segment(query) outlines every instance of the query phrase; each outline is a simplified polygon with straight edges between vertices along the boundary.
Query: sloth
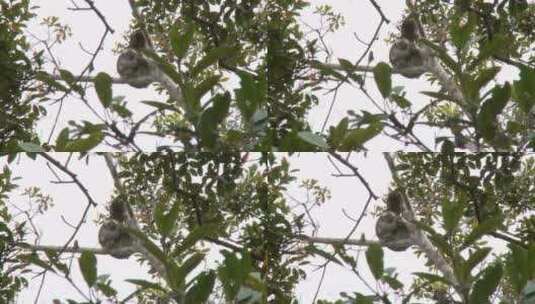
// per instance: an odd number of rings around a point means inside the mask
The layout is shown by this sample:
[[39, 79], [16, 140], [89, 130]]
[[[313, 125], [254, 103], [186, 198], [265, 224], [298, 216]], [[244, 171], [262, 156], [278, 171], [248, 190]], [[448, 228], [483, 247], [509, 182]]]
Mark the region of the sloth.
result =
[[424, 49], [418, 46], [413, 42], [405, 38], [401, 38], [394, 43], [390, 49], [389, 58], [394, 68], [399, 71], [400, 74], [408, 78], [417, 78], [427, 71], [427, 67], [426, 64], [429, 56]]
[[390, 49], [389, 58], [394, 68], [398, 70], [400, 74], [408, 78], [417, 78], [427, 71], [427, 63], [429, 55], [424, 48], [418, 46], [417, 42], [418, 38], [422, 36], [422, 30], [418, 23], [414, 17], [408, 16], [403, 22], [401, 28], [401, 38], [394, 43]]
[[153, 62], [144, 57], [141, 50], [146, 49], [150, 49], [150, 44], [143, 31], [135, 31], [130, 38], [129, 47], [119, 55], [117, 62], [117, 70], [120, 76], [131, 86], [137, 88], [145, 88], [155, 81], [155, 73], [158, 71]]
[[390, 249], [394, 251], [404, 251], [409, 248], [412, 244], [410, 237], [410, 233], [406, 225], [400, 217], [391, 211], [387, 211], [379, 217], [376, 223], [376, 234], [379, 239], [383, 245]]
[[99, 231], [98, 238], [100, 244], [104, 250], [112, 256], [119, 259], [125, 259], [135, 252], [135, 240], [122, 225], [128, 220], [128, 209], [121, 197], [119, 197], [110, 202], [110, 218], [104, 222]]
[[112, 256], [118, 259], [126, 259], [135, 252], [134, 244], [134, 240], [132, 236], [118, 223], [114, 221], [110, 220], [104, 223], [101, 227], [99, 231], [98, 238], [99, 242], [103, 248], [108, 253]]

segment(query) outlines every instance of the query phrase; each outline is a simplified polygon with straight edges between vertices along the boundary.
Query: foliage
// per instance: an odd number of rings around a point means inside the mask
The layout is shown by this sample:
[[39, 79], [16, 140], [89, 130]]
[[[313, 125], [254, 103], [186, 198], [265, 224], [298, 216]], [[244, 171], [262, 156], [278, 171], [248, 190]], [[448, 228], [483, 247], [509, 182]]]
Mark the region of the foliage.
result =
[[24, 33], [26, 23], [35, 16], [30, 9], [28, 0], [20, 1], [2, 1], [0, 3], [1, 12], [0, 17], [0, 121], [0, 151], [16, 149], [18, 142], [30, 142], [36, 137], [34, 128], [36, 122], [45, 111], [42, 107], [38, 106], [26, 93], [35, 87], [31, 82], [35, 77], [35, 70], [41, 63], [42, 52], [35, 55], [32, 59], [28, 57], [27, 52], [30, 47]]

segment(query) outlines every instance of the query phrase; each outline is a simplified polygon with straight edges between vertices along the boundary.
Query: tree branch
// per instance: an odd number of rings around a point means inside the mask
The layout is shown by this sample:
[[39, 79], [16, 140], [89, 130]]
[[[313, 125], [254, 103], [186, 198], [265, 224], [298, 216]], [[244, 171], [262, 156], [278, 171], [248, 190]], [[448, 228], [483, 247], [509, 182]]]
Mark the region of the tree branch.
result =
[[374, 240], [349, 239], [343, 238], [335, 238], [319, 237], [315, 237], [304, 235], [296, 235], [296, 239], [297, 238], [306, 242], [311, 243], [315, 243], [335, 245], [344, 245], [365, 246], [369, 246], [373, 244], [378, 244], [382, 246], [381, 242]]
[[45, 245], [34, 245], [26, 243], [17, 243], [16, 245], [22, 248], [28, 249], [34, 251], [57, 251], [63, 253], [81, 253], [85, 251], [91, 252], [97, 255], [106, 255], [109, 253], [102, 248], [86, 247], [65, 247], [61, 246]]

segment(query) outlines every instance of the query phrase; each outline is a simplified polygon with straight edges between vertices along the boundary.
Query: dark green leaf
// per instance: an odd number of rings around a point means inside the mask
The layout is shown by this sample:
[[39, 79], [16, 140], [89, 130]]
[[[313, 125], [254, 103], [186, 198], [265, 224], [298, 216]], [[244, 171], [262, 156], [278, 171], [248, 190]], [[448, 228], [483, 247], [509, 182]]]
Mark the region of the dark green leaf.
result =
[[448, 200], [450, 199], [445, 199], [442, 204], [442, 213], [444, 225], [445, 230], [450, 233], [456, 229], [462, 216], [464, 212], [464, 204], [454, 201]]
[[492, 68], [485, 69], [480, 72], [474, 82], [475, 82], [475, 89], [478, 91], [486, 85], [492, 80], [493, 80], [500, 71], [502, 69], [499, 67], [490, 67]]
[[354, 69], [354, 65], [349, 61], [345, 59], [339, 58], [339, 62], [343, 69], [349, 72], [353, 71]]
[[470, 304], [486, 304], [490, 303], [490, 298], [495, 291], [502, 277], [503, 270], [500, 263], [496, 263], [489, 266], [484, 270], [480, 279], [476, 281], [473, 287], [472, 291], [470, 295]]
[[307, 246], [307, 251], [315, 255], [318, 255], [328, 260], [336, 263], [343, 266], [343, 263], [334, 255], [321, 249], [314, 246], [309, 246], [308, 248]]
[[95, 87], [97, 95], [104, 108], [108, 108], [110, 105], [112, 101], [112, 81], [111, 77], [107, 74], [103, 72], [99, 72], [95, 78]]
[[451, 283], [443, 277], [434, 274], [428, 273], [418, 272], [414, 272], [413, 274], [429, 282], [429, 283], [440, 282], [444, 283], [448, 285], [451, 285]]
[[327, 150], [329, 147], [327, 143], [323, 137], [317, 134], [307, 131], [303, 131], [298, 133], [299, 138], [300, 138], [304, 141], [317, 147], [323, 150]]
[[387, 63], [381, 62], [374, 67], [373, 72], [376, 84], [383, 98], [385, 98], [389, 96], [391, 92], [392, 88], [392, 78], [391, 80], [392, 71], [391, 67]]
[[100, 131], [95, 131], [91, 133], [85, 138], [81, 138], [68, 142], [65, 146], [64, 152], [86, 152], [92, 149], [100, 144], [104, 137], [103, 133]]
[[198, 130], [204, 147], [208, 149], [212, 149], [216, 148], [219, 126], [224, 120], [228, 116], [230, 108], [230, 96], [228, 93], [224, 95], [219, 94], [213, 98], [213, 105], [202, 113], [198, 126]]
[[206, 224], [197, 227], [190, 232], [186, 238], [185, 238], [177, 249], [177, 253], [181, 253], [195, 245], [198, 241], [204, 239], [204, 238], [213, 236], [217, 234], [219, 226], [215, 224]]
[[194, 28], [192, 23], [188, 22], [180, 33], [179, 29], [175, 24], [171, 29], [169, 34], [172, 48], [175, 54], [179, 58], [183, 58], [186, 54], [191, 44], [194, 32]]
[[141, 101], [141, 103], [157, 108], [159, 110], [164, 110], [177, 111], [177, 108], [173, 105], [166, 103], [155, 101]]
[[496, 231], [503, 223], [503, 219], [499, 215], [494, 217], [490, 218], [479, 224], [466, 236], [464, 241], [461, 247], [463, 249], [469, 246], [478, 240], [483, 236], [489, 233]]
[[353, 151], [362, 149], [365, 143], [370, 140], [376, 136], [382, 131], [383, 127], [382, 123], [374, 123], [365, 128], [349, 130], [346, 134], [346, 136], [341, 145], [340, 148], [341, 151]]
[[68, 128], [64, 128], [60, 133], [57, 138], [56, 141], [55, 150], [58, 151], [64, 151], [66, 146], [69, 141], [69, 130]]
[[39, 144], [28, 142], [19, 142], [18, 145], [20, 149], [25, 152], [46, 152]]
[[493, 139], [496, 134], [496, 125], [497, 117], [503, 110], [507, 104], [510, 98], [511, 94], [511, 88], [508, 82], [503, 87], [497, 86], [492, 90], [492, 97], [487, 100], [482, 106], [480, 111], [477, 117], [477, 123], [478, 129], [481, 134], [485, 139], [489, 141]]
[[227, 57], [231, 57], [236, 54], [239, 50], [234, 46], [220, 46], [210, 50], [196, 65], [195, 65], [191, 71], [191, 74], [194, 76], [208, 67], [216, 63], [221, 59], [223, 59]]
[[186, 298], [185, 303], [205, 303], [208, 299], [213, 290], [216, 276], [215, 277], [215, 272], [211, 271], [207, 271], [209, 272], [204, 272], [198, 275], [196, 279], [196, 284], [189, 289], [186, 294]]
[[447, 53], [446, 49], [433, 43], [428, 40], [422, 39], [422, 42], [427, 46], [433, 50], [446, 65], [447, 66], [453, 71], [457, 74], [458, 74], [459, 70], [459, 66], [457, 62]]
[[340, 143], [342, 142], [346, 135], [346, 133], [348, 129], [349, 120], [346, 116], [346, 118], [342, 119], [336, 127], [331, 126], [329, 130], [329, 134], [328, 141], [331, 146], [333, 149], [337, 149]]
[[78, 260], [80, 269], [84, 279], [88, 286], [92, 287], [95, 283], [97, 279], [97, 261], [95, 256], [92, 252], [88, 251], [83, 251], [79, 259]]
[[404, 285], [400, 281], [393, 277], [389, 276], [384, 276], [380, 279], [383, 281], [387, 283], [391, 288], [395, 290], [403, 288]]
[[527, 67], [522, 67], [520, 73], [520, 80], [514, 81], [513, 90], [513, 99], [517, 102], [524, 113], [530, 113], [531, 109], [535, 104], [535, 85], [533, 85], [535, 82], [535, 69]]
[[152, 290], [165, 292], [165, 289], [160, 286], [159, 284], [140, 279], [126, 279], [125, 281], [136, 285], [140, 287], [144, 290]]
[[405, 109], [410, 107], [412, 105], [410, 101], [408, 100], [403, 96], [397, 94], [393, 94], [389, 97], [402, 109]]
[[466, 266], [466, 275], [470, 274], [473, 268], [483, 261], [491, 251], [491, 248], [487, 247], [485, 247], [477, 250], [473, 253], [470, 255], [465, 264]]
[[384, 268], [384, 263], [383, 259], [384, 253], [382, 247], [378, 244], [371, 244], [366, 251], [366, 257], [368, 265], [373, 275], [377, 280], [383, 276]]

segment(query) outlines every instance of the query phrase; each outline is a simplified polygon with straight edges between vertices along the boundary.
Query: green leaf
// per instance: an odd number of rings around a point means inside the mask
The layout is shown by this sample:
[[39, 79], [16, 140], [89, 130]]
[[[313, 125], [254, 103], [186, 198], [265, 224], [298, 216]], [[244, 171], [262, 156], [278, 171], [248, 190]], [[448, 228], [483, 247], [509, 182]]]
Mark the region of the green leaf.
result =
[[84, 279], [88, 286], [91, 287], [94, 285], [97, 279], [97, 261], [95, 256], [92, 252], [88, 251], [83, 251], [79, 259], [78, 260], [80, 269]]
[[470, 255], [465, 264], [465, 278], [467, 278], [470, 273], [471, 273], [472, 269], [484, 260], [490, 252], [492, 248], [486, 247], [477, 250], [473, 253]]
[[263, 76], [256, 77], [250, 73], [240, 72], [238, 74], [240, 78], [240, 89], [235, 90], [236, 102], [241, 114], [245, 119], [248, 122], [263, 103], [264, 104], [267, 97], [267, 79]]
[[395, 278], [390, 276], [384, 276], [380, 279], [383, 281], [387, 283], [391, 288], [395, 290], [403, 288], [403, 286], [405, 285]]
[[337, 149], [345, 137], [348, 129], [349, 119], [346, 117], [340, 121], [336, 127], [332, 126], [329, 129], [329, 133], [328, 142], [331, 146], [333, 149]]
[[500, 72], [501, 68], [497, 66], [498, 67], [493, 67], [486, 69], [482, 70], [477, 76], [474, 82], [475, 86], [475, 89], [478, 91], [486, 85], [492, 80], [496, 77], [496, 75]]
[[444, 64], [457, 74], [460, 72], [460, 68], [457, 62], [447, 53], [446, 49], [439, 46], [425, 39], [421, 39], [421, 40], [425, 45], [433, 50], [438, 56]]
[[224, 120], [228, 116], [230, 108], [230, 100], [231, 98], [229, 92], [224, 95], [218, 94], [213, 99], [213, 103], [212, 107], [208, 108], [202, 114], [197, 128], [204, 147], [210, 150], [216, 148], [219, 126]]
[[298, 133], [299, 138], [300, 138], [304, 141], [317, 147], [323, 150], [327, 150], [329, 147], [327, 143], [323, 137], [317, 134], [307, 131], [303, 131]]
[[142, 290], [152, 290], [165, 292], [166, 290], [159, 285], [159, 284], [140, 279], [126, 279], [125, 281], [136, 285], [140, 287], [141, 287]]
[[495, 291], [502, 277], [503, 271], [502, 267], [500, 263], [494, 263], [489, 266], [484, 270], [480, 279], [476, 281], [473, 287], [472, 291], [470, 295], [470, 304], [486, 304], [490, 303], [490, 298]]
[[477, 123], [478, 129], [483, 138], [489, 141], [493, 139], [496, 134], [496, 125], [497, 117], [503, 110], [507, 104], [511, 96], [511, 88], [508, 82], [503, 87], [497, 86], [492, 90], [492, 97], [487, 100], [482, 106], [480, 111], [477, 117]]
[[107, 74], [103, 72], [99, 72], [95, 78], [95, 87], [97, 95], [104, 108], [108, 108], [110, 105], [112, 101], [112, 78]]
[[48, 73], [40, 71], [39, 70], [36, 74], [36, 79], [45, 83], [51, 87], [61, 91], [65, 92], [69, 91], [69, 88], [68, 88], [61, 83], [53, 79], [52, 78]]
[[328, 76], [332, 76], [337, 79], [341, 80], [345, 80], [345, 76], [329, 66], [317, 61], [313, 61], [311, 64], [312, 67], [318, 70], [324, 75]]
[[174, 105], [162, 102], [154, 101], [141, 101], [141, 103], [154, 107], [159, 110], [165, 110], [176, 111], [178, 110]]
[[68, 128], [64, 128], [60, 133], [57, 138], [56, 140], [55, 149], [57, 151], [64, 151], [66, 146], [69, 141], [69, 130]]
[[339, 58], [338, 60], [343, 69], [348, 72], [352, 72], [354, 69], [354, 65], [349, 61], [345, 59]]
[[196, 284], [187, 291], [186, 296], [185, 303], [206, 303], [214, 287], [215, 281], [216, 276], [214, 271], [207, 271], [209, 272], [204, 272], [200, 274], [196, 277]]
[[73, 74], [69, 71], [64, 69], [59, 69], [60, 77], [68, 83], [72, 85], [75, 82], [75, 78]]
[[412, 105], [410, 101], [408, 100], [403, 96], [397, 94], [393, 94], [389, 97], [402, 109], [405, 109], [410, 107]]
[[346, 133], [346, 136], [341, 145], [340, 148], [341, 151], [353, 151], [363, 149], [364, 144], [379, 134], [383, 130], [383, 126], [381, 122], [377, 122], [370, 124], [367, 128], [363, 128], [350, 130]]
[[382, 247], [378, 244], [371, 244], [366, 251], [366, 257], [368, 265], [372, 273], [376, 280], [382, 277], [384, 272], [384, 260], [383, 262], [384, 253]]
[[343, 263], [334, 255], [321, 249], [314, 246], [308, 246], [306, 250], [314, 255], [318, 255], [328, 260], [336, 263], [342, 266], [343, 266]]
[[451, 38], [455, 46], [459, 49], [463, 49], [468, 41], [469, 41], [475, 25], [476, 23], [474, 19], [470, 13], [467, 17], [468, 21], [464, 23], [463, 16], [458, 15], [453, 18], [451, 24], [450, 22], [449, 30]]
[[490, 57], [495, 55], [499, 55], [507, 49], [503, 46], [511, 45], [512, 39], [502, 34], [493, 35], [492, 40], [486, 41], [486, 43], [480, 48], [480, 52], [477, 60], [480, 62]]
[[[170, 211], [166, 214], [160, 213], [158, 211], [158, 216], [156, 216], [157, 212], [155, 212], [155, 220], [159, 230], [163, 236], [167, 236], [175, 229], [178, 218], [178, 214], [181, 202], [182, 201], [176, 200], [175, 201]], [[160, 209], [159, 207], [155, 209]], [[162, 204], [157, 204], [160, 205]]]
[[429, 283], [440, 282], [444, 283], [448, 285], [452, 285], [451, 284], [448, 280], [441, 276], [429, 273], [418, 272], [414, 272], [413, 274], [429, 282]]
[[479, 224], [466, 236], [464, 241], [461, 247], [461, 250], [469, 246], [474, 243], [478, 240], [483, 236], [489, 233], [496, 231], [502, 224], [503, 220], [501, 216], [496, 216], [485, 220]]
[[191, 44], [193, 38], [194, 30], [195, 29], [192, 23], [188, 22], [182, 30], [182, 34], [179, 30], [177, 25], [172, 26], [170, 33], [169, 33], [171, 45], [175, 55], [179, 58], [184, 58]]
[[434, 98], [438, 100], [446, 100], [454, 102], [455, 100], [450, 96], [449, 95], [437, 92], [423, 91], [419, 92], [421, 93], [432, 98]]
[[20, 149], [25, 152], [46, 152], [39, 144], [28, 142], [19, 142], [18, 145]]
[[84, 138], [81, 138], [68, 142], [65, 146], [64, 152], [86, 152], [92, 149], [100, 144], [104, 137], [103, 133], [99, 130], [90, 133], [88, 137]]
[[442, 204], [442, 212], [444, 227], [447, 232], [450, 233], [456, 229], [462, 216], [464, 212], [464, 204], [454, 201], [448, 200], [450, 199], [445, 199]]
[[535, 69], [527, 67], [522, 67], [520, 73], [520, 80], [514, 81], [513, 90], [513, 98], [515, 102], [517, 102], [524, 113], [530, 113], [531, 109], [535, 104], [535, 85], [533, 85], [535, 82]]
[[199, 85], [194, 88], [194, 98], [198, 99], [199, 100], [208, 92], [213, 89], [216, 85], [218, 85], [221, 78], [221, 76], [219, 75], [215, 75], [213, 76], [208, 78], [202, 81]]
[[191, 75], [195, 76], [208, 67], [216, 63], [221, 59], [223, 59], [227, 57], [231, 57], [236, 54], [240, 50], [234, 46], [220, 46], [208, 51], [205, 57], [204, 57], [193, 67], [191, 71]]
[[196, 253], [193, 255], [184, 262], [179, 268], [179, 275], [177, 278], [179, 282], [184, 282], [187, 275], [193, 271], [204, 259], [205, 255], [201, 253]]
[[373, 72], [376, 84], [383, 98], [385, 98], [389, 96], [392, 90], [392, 78], [391, 80], [392, 71], [391, 67], [387, 63], [381, 62], [374, 67]]
[[194, 246], [198, 241], [208, 237], [216, 235], [219, 229], [219, 225], [215, 224], [204, 224], [193, 229], [177, 248], [176, 252], [181, 253], [190, 248]]
[[170, 64], [167, 60], [152, 51], [147, 49], [144, 49], [140, 51], [146, 56], [153, 60], [167, 76], [169, 76], [174, 82], [178, 84], [181, 83], [181, 77], [179, 73], [177, 71], [174, 65]]

